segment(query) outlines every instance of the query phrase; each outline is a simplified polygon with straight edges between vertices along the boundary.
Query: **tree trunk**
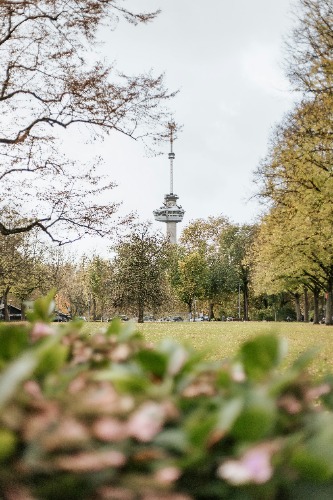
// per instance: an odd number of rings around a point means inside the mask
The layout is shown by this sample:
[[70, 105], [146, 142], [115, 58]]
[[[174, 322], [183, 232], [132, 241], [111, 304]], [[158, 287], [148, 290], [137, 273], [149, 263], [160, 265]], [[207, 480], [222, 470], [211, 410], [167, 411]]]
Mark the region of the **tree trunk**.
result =
[[249, 321], [249, 316], [248, 312], [249, 306], [249, 299], [248, 301], [249, 295], [248, 288], [248, 284], [247, 282], [243, 284], [243, 299], [244, 315], [243, 320], [245, 321]]
[[8, 301], [9, 287], [7, 287], [4, 292], [3, 296], [4, 312], [3, 311], [4, 316], [4, 320], [6, 321], [10, 321], [10, 317], [8, 307]]
[[314, 311], [313, 324], [319, 324], [320, 319], [319, 316], [319, 296], [320, 292], [319, 288], [315, 288], [313, 291], [314, 307]]
[[193, 316], [192, 314], [192, 308], [193, 302], [191, 299], [188, 303], [187, 301], [188, 308], [188, 312], [190, 321], [192, 318], [193, 320], [194, 322], [195, 320], [195, 309], [194, 312]]
[[215, 318], [214, 313], [214, 303], [209, 303], [209, 312], [208, 317], [209, 321], [210, 321]]
[[309, 322], [309, 304], [308, 291], [307, 287], [304, 287], [304, 322]]
[[21, 319], [23, 322], [26, 318], [25, 312], [26, 310], [25, 300], [24, 302], [22, 299], [21, 304]]
[[328, 325], [332, 325], [333, 323], [332, 319], [333, 311], [332, 283], [332, 279], [331, 278], [328, 282], [327, 292], [326, 297], [326, 311], [325, 324]]
[[138, 323], [143, 323], [144, 321], [144, 304], [142, 303], [140, 303], [138, 309]]
[[96, 299], [94, 296], [92, 299], [92, 311], [93, 321], [97, 321], [96, 308]]
[[301, 314], [300, 299], [300, 295], [297, 293], [296, 293], [292, 295], [294, 295], [295, 303], [295, 307], [296, 319], [299, 323], [301, 320]]

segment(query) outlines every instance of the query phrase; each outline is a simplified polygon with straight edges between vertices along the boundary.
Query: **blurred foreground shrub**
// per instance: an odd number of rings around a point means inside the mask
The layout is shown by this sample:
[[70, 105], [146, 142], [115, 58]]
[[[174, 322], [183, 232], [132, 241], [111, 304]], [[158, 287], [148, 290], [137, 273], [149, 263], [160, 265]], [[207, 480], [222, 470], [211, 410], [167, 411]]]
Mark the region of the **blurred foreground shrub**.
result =
[[105, 330], [88, 336], [81, 332], [81, 324], [74, 322], [63, 325], [52, 325], [48, 319], [52, 311], [51, 297], [37, 301], [28, 326], [0, 325], [0, 498], [6, 500], [92, 499], [98, 500], [283, 499], [333, 499], [333, 377], [317, 382], [307, 375], [306, 368], [314, 354], [305, 354], [286, 370], [277, 370], [285, 351], [284, 343], [275, 336], [264, 335], [244, 344], [235, 359], [206, 363], [198, 353], [167, 339], [156, 347], [148, 346], [132, 325], [114, 322]]

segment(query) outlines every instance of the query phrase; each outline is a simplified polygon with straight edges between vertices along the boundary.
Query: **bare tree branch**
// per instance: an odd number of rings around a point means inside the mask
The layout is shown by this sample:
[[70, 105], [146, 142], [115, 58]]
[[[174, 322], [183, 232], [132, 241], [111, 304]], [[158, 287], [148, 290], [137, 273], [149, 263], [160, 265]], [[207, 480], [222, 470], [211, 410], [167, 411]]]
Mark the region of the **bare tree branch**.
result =
[[12, 226], [0, 217], [0, 234], [6, 235], [26, 232], [37, 228], [58, 244], [78, 239], [87, 234], [107, 235], [114, 231], [116, 203], [102, 201], [101, 193], [109, 192], [115, 184], [104, 181], [87, 166], [80, 166], [64, 157], [60, 150], [59, 131], [87, 125], [92, 138], [96, 139], [113, 130], [134, 139], [142, 139], [148, 147], [164, 137], [164, 125], [170, 114], [166, 106], [175, 93], [164, 88], [163, 75], [154, 76], [150, 73], [131, 76], [122, 74], [93, 55], [99, 27], [106, 24], [113, 27], [120, 17], [133, 24], [151, 22], [160, 12], [137, 13], [125, 8], [122, 0], [2, 0], [0, 4], [0, 176], [1, 183], [0, 209], [16, 210], [23, 224]]

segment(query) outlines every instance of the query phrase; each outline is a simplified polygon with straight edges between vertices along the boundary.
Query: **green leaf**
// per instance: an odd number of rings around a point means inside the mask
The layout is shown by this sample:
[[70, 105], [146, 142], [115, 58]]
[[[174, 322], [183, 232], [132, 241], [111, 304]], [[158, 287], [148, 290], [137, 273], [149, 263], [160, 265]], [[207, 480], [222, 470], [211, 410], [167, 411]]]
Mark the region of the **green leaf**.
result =
[[292, 457], [292, 464], [301, 472], [302, 476], [315, 482], [322, 481], [326, 481], [333, 477], [333, 417], [331, 413], [326, 412], [315, 415], [304, 423], [311, 434], [309, 439], [295, 447]]
[[317, 482], [326, 481], [332, 477], [333, 472], [332, 465], [327, 461], [327, 457], [323, 456], [319, 453], [316, 453], [311, 447], [307, 446], [298, 447], [294, 452], [292, 459], [292, 465], [301, 473], [302, 477], [312, 481]]
[[211, 409], [206, 408], [202, 407], [198, 407], [189, 417], [185, 422], [185, 427], [188, 438], [191, 444], [197, 447], [204, 447], [212, 432], [216, 426], [217, 418], [217, 412]]
[[137, 331], [133, 322], [129, 321], [124, 324], [120, 325], [122, 326], [118, 338], [119, 342], [127, 342], [134, 339], [138, 339], [138, 340], [143, 338], [142, 334], [138, 331]]
[[241, 348], [240, 353], [241, 361], [242, 361], [246, 372], [249, 377], [256, 379], [262, 378], [270, 372], [274, 368], [279, 365], [285, 353], [285, 343], [276, 336], [267, 334], [259, 336], [252, 340], [245, 343]]
[[149, 385], [149, 382], [145, 374], [140, 372], [138, 367], [134, 365], [122, 365], [114, 364], [107, 370], [102, 370], [97, 373], [94, 377], [95, 380], [102, 381], [108, 381], [112, 382], [116, 389], [121, 392], [131, 392], [133, 393], [146, 391]]
[[220, 388], [229, 388], [232, 382], [232, 377], [231, 375], [227, 370], [223, 369], [219, 371], [217, 377], [217, 383]]
[[160, 352], [167, 354], [168, 358], [168, 374], [175, 375], [181, 371], [188, 361], [190, 357], [190, 352], [187, 348], [171, 339], [164, 339], [158, 346]]
[[93, 485], [90, 483], [94, 483], [91, 477], [89, 478], [83, 475], [77, 475], [66, 473], [49, 476], [48, 475], [47, 480], [44, 479], [37, 482], [33, 490], [34, 494], [34, 498], [53, 500], [82, 500], [82, 498], [90, 498], [93, 490]]
[[333, 374], [329, 374], [323, 379], [322, 383], [324, 384], [328, 384], [329, 388], [330, 386], [330, 391], [326, 394], [322, 395], [320, 399], [322, 400], [327, 409], [333, 410]]
[[31, 350], [24, 353], [7, 367], [0, 377], [0, 410], [9, 401], [16, 391], [20, 383], [28, 378], [32, 374], [38, 363], [38, 356], [36, 351]]
[[60, 344], [53, 346], [52, 350], [48, 350], [41, 356], [37, 367], [34, 373], [36, 377], [42, 377], [49, 373], [56, 373], [59, 371], [66, 361], [69, 349], [68, 347]]
[[119, 335], [122, 329], [122, 323], [120, 318], [114, 318], [111, 322], [107, 329], [106, 334], [107, 336], [118, 335]]
[[26, 311], [26, 316], [30, 322], [35, 322], [39, 321], [44, 322], [50, 322], [54, 313], [55, 305], [54, 297], [56, 293], [56, 289], [52, 289], [45, 297], [41, 297], [34, 301], [31, 309]]
[[317, 354], [319, 353], [320, 349], [319, 347], [313, 347], [309, 349], [308, 349], [297, 358], [293, 363], [291, 367], [291, 369], [295, 370], [299, 373], [309, 366], [314, 360]]
[[20, 384], [29, 377], [31, 377], [38, 365], [49, 350], [52, 350], [58, 344], [62, 334], [51, 336], [46, 338], [36, 346], [22, 353], [20, 356], [10, 363], [2, 373], [0, 377], [0, 409], [6, 405], [8, 401], [12, 398]]
[[239, 417], [242, 411], [244, 403], [242, 398], [233, 398], [233, 399], [223, 402], [220, 410], [218, 413], [218, 418], [217, 429], [223, 431], [229, 431], [238, 417]]
[[152, 373], [158, 377], [162, 377], [165, 375], [168, 363], [168, 359], [166, 355], [157, 351], [147, 349], [143, 349], [136, 354], [135, 358], [141, 365], [145, 370]]
[[0, 429], [0, 462], [4, 461], [14, 453], [16, 446], [17, 439], [14, 433], [7, 429]]
[[231, 434], [238, 439], [245, 441], [255, 441], [267, 437], [274, 427], [276, 418], [276, 412], [275, 401], [272, 399], [259, 388], [255, 390], [248, 391], [246, 395], [246, 400], [242, 411], [237, 418], [231, 430]]
[[189, 448], [189, 443], [187, 437], [185, 433], [182, 429], [168, 429], [159, 433], [154, 439], [154, 443], [165, 448], [178, 452], [186, 453]]

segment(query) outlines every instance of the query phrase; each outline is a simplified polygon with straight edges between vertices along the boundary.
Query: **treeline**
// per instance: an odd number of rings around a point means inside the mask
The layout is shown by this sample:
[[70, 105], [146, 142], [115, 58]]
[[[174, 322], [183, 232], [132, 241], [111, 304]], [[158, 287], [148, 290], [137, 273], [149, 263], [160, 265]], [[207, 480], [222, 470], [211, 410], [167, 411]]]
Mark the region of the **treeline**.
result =
[[[245, 320], [269, 320], [302, 319], [297, 311], [302, 307], [304, 313], [306, 303], [294, 290], [285, 288], [269, 294], [262, 290], [261, 281], [256, 281], [258, 277], [256, 248], [260, 230], [257, 226], [233, 224], [224, 216], [193, 220], [183, 231], [178, 245], [172, 245], [159, 233], [154, 232], [149, 224], [138, 224], [109, 248], [111, 256], [104, 258], [95, 254], [78, 258], [62, 247], [48, 246], [31, 233], [0, 237], [0, 281], [4, 319], [9, 320], [8, 303], [21, 307], [23, 320], [26, 303], [52, 290], [56, 290], [56, 309], [72, 317], [82, 317], [95, 321], [105, 321], [117, 315], [127, 315], [143, 322], [146, 316], [158, 318], [180, 314], [183, 318], [197, 320], [203, 317], [210, 320], [218, 320], [230, 318]], [[292, 303], [296, 297], [296, 312]], [[303, 313], [306, 320], [310, 317]]]
[[[253, 249], [254, 279], [257, 289], [270, 293], [286, 291], [294, 295], [296, 301], [304, 293], [304, 315], [307, 320], [309, 313], [308, 296], [313, 297], [313, 320], [318, 323], [321, 313], [320, 299], [324, 295], [325, 319], [327, 324], [332, 324], [333, 244], [333, 151], [332, 146], [333, 122], [333, 2], [329, 0], [300, 0], [299, 18], [289, 40], [287, 56], [288, 60], [287, 71], [292, 88], [297, 92], [298, 99], [294, 108], [275, 129], [268, 154], [256, 173], [261, 186], [260, 197], [268, 202], [269, 210], [261, 222]], [[298, 306], [298, 317], [302, 313]]]
[[0, 236], [0, 284], [1, 308], [3, 319], [9, 320], [9, 304], [20, 307], [24, 320], [26, 304], [53, 289], [57, 292], [55, 298], [57, 311], [64, 313], [70, 317], [85, 317], [92, 320], [107, 320], [122, 313], [138, 316], [139, 321], [143, 321], [144, 310], [151, 309], [155, 312], [161, 307], [167, 308], [173, 301], [165, 270], [170, 267], [170, 246], [163, 236], [149, 231], [149, 225], [141, 224], [119, 240], [113, 247], [109, 240], [104, 243], [110, 246], [110, 258], [103, 258], [96, 254], [84, 255], [79, 258], [72, 254], [70, 248], [49, 245], [39, 239], [38, 234], [33, 231], [14, 235]]

